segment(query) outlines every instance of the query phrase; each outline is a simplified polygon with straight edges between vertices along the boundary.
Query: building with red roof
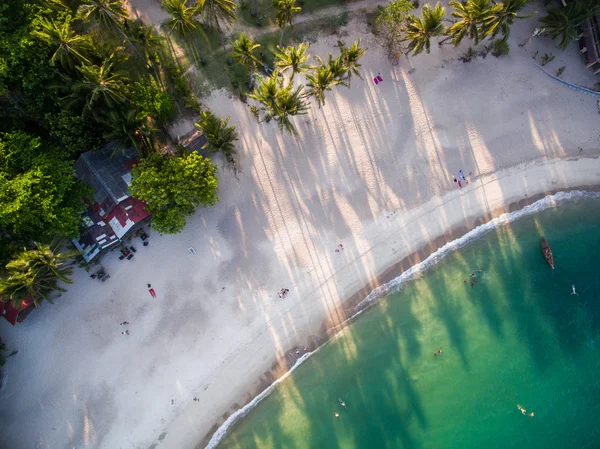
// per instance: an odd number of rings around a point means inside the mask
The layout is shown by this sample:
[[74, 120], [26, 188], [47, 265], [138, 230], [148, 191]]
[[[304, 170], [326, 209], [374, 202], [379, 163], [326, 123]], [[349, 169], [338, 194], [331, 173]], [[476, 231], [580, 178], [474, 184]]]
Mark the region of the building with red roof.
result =
[[83, 218], [85, 226], [81, 230], [81, 234], [79, 238], [73, 240], [74, 245], [80, 250], [87, 263], [107, 249], [122, 241], [129, 234], [139, 228], [150, 215], [145, 208], [145, 203], [129, 195], [128, 188], [131, 181], [131, 168], [139, 162], [135, 150], [118, 151], [113, 155], [113, 148], [109, 146], [101, 150], [83, 153], [75, 163], [76, 178], [93, 188], [93, 198], [90, 202]]

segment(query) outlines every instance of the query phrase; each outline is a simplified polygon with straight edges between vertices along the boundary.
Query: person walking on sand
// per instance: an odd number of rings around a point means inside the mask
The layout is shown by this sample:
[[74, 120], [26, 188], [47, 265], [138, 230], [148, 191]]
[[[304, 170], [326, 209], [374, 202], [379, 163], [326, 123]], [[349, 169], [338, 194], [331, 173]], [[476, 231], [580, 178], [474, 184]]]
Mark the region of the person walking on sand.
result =
[[149, 289], [150, 290], [148, 290], [150, 294], [153, 298], [157, 298], [155, 297], [157, 296], [155, 291], [151, 286], [151, 284], [147, 284], [147, 285]]

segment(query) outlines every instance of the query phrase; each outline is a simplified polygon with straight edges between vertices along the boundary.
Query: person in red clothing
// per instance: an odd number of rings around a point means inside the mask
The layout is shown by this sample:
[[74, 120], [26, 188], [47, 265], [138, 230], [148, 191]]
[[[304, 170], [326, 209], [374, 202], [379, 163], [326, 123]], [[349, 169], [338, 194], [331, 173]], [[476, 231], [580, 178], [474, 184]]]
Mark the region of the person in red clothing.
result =
[[154, 298], [157, 296], [155, 291], [152, 287], [151, 289], [151, 284], [147, 284], [148, 286], [150, 295]]

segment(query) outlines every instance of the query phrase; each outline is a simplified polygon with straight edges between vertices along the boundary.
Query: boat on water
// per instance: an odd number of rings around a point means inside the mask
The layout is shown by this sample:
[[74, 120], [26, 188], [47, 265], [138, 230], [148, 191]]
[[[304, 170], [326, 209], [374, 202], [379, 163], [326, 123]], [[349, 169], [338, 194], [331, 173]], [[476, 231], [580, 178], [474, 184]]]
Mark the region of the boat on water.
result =
[[550, 247], [546, 241], [544, 237], [542, 237], [541, 240], [541, 245], [542, 253], [547, 262], [553, 270], [555, 268], [554, 263], [553, 256]]

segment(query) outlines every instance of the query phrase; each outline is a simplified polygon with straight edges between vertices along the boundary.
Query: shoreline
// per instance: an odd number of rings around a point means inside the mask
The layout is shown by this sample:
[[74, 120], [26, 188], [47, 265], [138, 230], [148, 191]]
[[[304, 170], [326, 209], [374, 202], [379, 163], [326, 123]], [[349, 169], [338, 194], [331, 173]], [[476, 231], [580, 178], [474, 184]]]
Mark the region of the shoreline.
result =
[[[397, 278], [411, 268], [422, 262], [445, 245], [464, 236], [478, 227], [504, 214], [518, 211], [550, 195], [578, 191], [591, 192], [600, 192], [600, 177], [590, 183], [574, 184], [563, 187], [543, 189], [539, 192], [525, 195], [521, 198], [512, 198], [488, 211], [479, 217], [469, 216], [466, 223], [452, 228], [428, 242], [424, 245], [382, 271], [353, 294], [344, 299], [339, 307], [332, 311], [329, 317], [324, 319], [318, 334], [306, 336], [308, 343], [300, 354], [296, 354], [297, 345], [285, 351], [257, 381], [258, 385], [253, 391], [244, 393], [245, 401], [241, 404], [235, 401], [230, 409], [234, 411], [224, 413], [197, 445], [195, 449], [211, 448], [218, 447], [219, 442], [229, 434], [238, 423], [238, 419], [247, 415], [254, 407], [234, 419], [232, 423], [226, 423], [229, 418], [260, 398], [253, 406], [258, 406], [263, 399], [268, 396], [276, 385], [290, 375], [304, 361], [309, 358], [333, 338], [358, 319], [362, 313], [377, 305], [388, 294], [383, 294], [359, 308], [358, 306], [376, 289]], [[564, 164], [583, 161], [595, 161], [600, 175], [600, 156], [592, 156], [587, 158], [570, 158], [535, 161], [523, 164], [520, 170], [526, 173], [530, 169], [550, 164]], [[477, 186], [474, 191], [502, 178], [501, 174], [493, 173], [473, 182], [481, 181], [482, 186]], [[222, 437], [211, 445], [211, 441], [215, 435], [225, 424], [227, 426]], [[436, 198], [443, 203], [444, 198], [454, 192], [447, 192], [442, 198]], [[490, 180], [484, 181], [485, 178], [496, 178]]]
[[[591, 97], [558, 84], [532, 65], [532, 56], [556, 51], [550, 39], [531, 39], [523, 46], [536, 22], [535, 18], [520, 20], [511, 29], [510, 54], [500, 59], [488, 56], [465, 64], [458, 58], [471, 45], [432, 47], [431, 55], [414, 57], [415, 75], [410, 74], [406, 59], [391, 67], [387, 55], [359, 13], [334, 35], [323, 34], [310, 45], [310, 55], [327, 58], [339, 39], [356, 40], [369, 49], [361, 63], [365, 81], [353, 80], [351, 87], [333, 90], [322, 108], [313, 101], [310, 113], [294, 119], [299, 135], [282, 134], [275, 123], [257, 122], [246, 105], [223, 90], [212, 91], [202, 102], [219, 117], [230, 117], [240, 132], [236, 158], [242, 169], [235, 177], [219, 154], [212, 157], [219, 166], [219, 202], [210, 208], [200, 208], [180, 234], [159, 236], [149, 229], [150, 244], [129, 261], [120, 261], [113, 252], [101, 261], [111, 281], [100, 283], [80, 268], [74, 272], [74, 282], [54, 306], [46, 305], [17, 327], [0, 327], [0, 333], [20, 352], [5, 365], [6, 383], [0, 394], [5, 419], [0, 438], [14, 449], [69, 447], [93, 449], [140, 447], [155, 449], [203, 449], [199, 441], [296, 363], [295, 347], [316, 347], [325, 337], [317, 337], [355, 312], [353, 307], [383, 282], [421, 261], [434, 249], [502, 210], [509, 210], [539, 194], [600, 184], [600, 148], [597, 137], [597, 104]], [[594, 75], [582, 65], [575, 42], [567, 51], [558, 53], [546, 70], [567, 66], [567, 80], [580, 85], [593, 84]], [[479, 176], [460, 191], [452, 179], [460, 169]], [[477, 234], [470, 234], [431, 257], [422, 268]], [[411, 270], [369, 297], [398, 285], [419, 270]], [[23, 435], [20, 417], [27, 416], [33, 432]], [[368, 80], [379, 72], [385, 81], [376, 85]], [[283, 301], [275, 294], [283, 287], [291, 291]], [[149, 297], [146, 284], [151, 283], [159, 297]], [[121, 322], [128, 321], [129, 336], [123, 336]], [[341, 242], [346, 250], [335, 253]]]

